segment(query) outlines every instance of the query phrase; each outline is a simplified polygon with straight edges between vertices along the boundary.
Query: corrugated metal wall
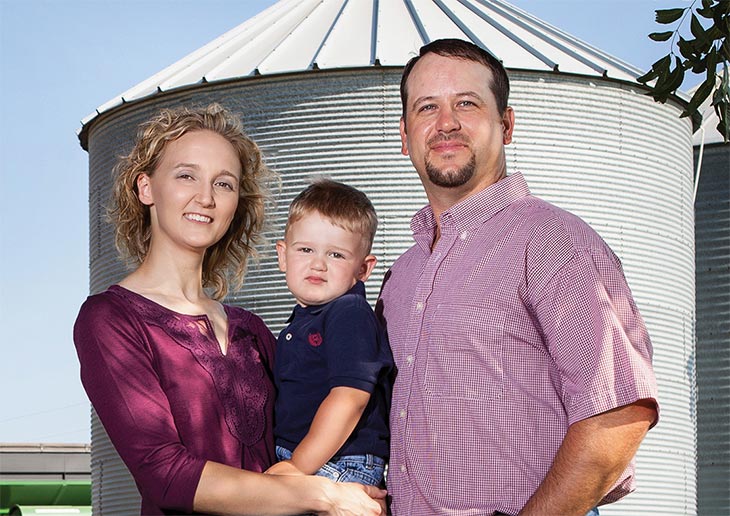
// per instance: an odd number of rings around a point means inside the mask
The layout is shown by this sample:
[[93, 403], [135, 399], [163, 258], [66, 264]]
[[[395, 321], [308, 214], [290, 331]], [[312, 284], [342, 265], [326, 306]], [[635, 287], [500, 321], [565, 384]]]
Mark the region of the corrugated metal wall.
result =
[[140, 512], [141, 499], [131, 475], [110, 442], [107, 434], [92, 407], [91, 428], [92, 453], [91, 461], [92, 503], [93, 515], [138, 516]]
[[[583, 217], [602, 234], [624, 262], [626, 274], [653, 339], [663, 418], [644, 443], [638, 457], [639, 491], [616, 505], [602, 509], [602, 514], [695, 514], [694, 244], [692, 204], [692, 159], [689, 128], [677, 106], [655, 104], [643, 91], [618, 82], [533, 72], [511, 72], [513, 91], [511, 102], [517, 113], [514, 143], [508, 147], [508, 168], [524, 172], [534, 192]], [[398, 131], [400, 69], [371, 68], [349, 72], [315, 72], [276, 77], [257, 77], [220, 85], [211, 85], [124, 107], [94, 121], [89, 134], [90, 173], [91, 289], [97, 293], [125, 275], [116, 258], [111, 232], [103, 217], [114, 157], [130, 148], [135, 126], [161, 106], [217, 101], [242, 114], [248, 132], [262, 145], [269, 164], [284, 178], [270, 241], [259, 266], [252, 268], [242, 291], [230, 299], [262, 315], [274, 332], [278, 331], [292, 308], [292, 300], [276, 266], [273, 240], [280, 237], [287, 205], [312, 175], [326, 174], [362, 189], [372, 198], [381, 220], [374, 251], [381, 261], [368, 284], [369, 299], [374, 302], [385, 270], [411, 243], [409, 219], [425, 202], [425, 195], [409, 160], [401, 155]], [[110, 444], [100, 436], [92, 439], [92, 455], [101, 454]], [[100, 499], [115, 497], [117, 491], [101, 487]]]
[[698, 513], [703, 515], [730, 514], [730, 144], [705, 146], [695, 208], [697, 319], [698, 444]]

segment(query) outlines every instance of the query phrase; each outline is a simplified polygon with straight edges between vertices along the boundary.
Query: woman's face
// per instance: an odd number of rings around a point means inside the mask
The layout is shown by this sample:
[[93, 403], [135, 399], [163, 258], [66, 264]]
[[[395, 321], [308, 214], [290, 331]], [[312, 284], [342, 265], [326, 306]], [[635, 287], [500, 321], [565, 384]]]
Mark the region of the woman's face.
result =
[[162, 246], [202, 253], [221, 239], [228, 229], [235, 214], [239, 198], [239, 184], [242, 173], [240, 161], [234, 148], [225, 138], [210, 130], [200, 130], [187, 133], [166, 145], [158, 165], [151, 175], [141, 173], [137, 181], [140, 202], [150, 207], [151, 225], [151, 246]]

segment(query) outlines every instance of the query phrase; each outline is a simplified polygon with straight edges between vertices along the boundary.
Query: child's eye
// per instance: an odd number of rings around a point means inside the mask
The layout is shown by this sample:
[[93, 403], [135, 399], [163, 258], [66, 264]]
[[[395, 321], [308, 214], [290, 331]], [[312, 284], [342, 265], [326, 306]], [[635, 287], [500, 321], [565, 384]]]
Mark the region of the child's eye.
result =
[[332, 252], [331, 255], [333, 258], [340, 259], [344, 259], [345, 257], [344, 255], [338, 252]]
[[311, 253], [312, 251], [312, 249], [307, 247], [300, 247], [298, 250], [299, 252], [304, 253]]

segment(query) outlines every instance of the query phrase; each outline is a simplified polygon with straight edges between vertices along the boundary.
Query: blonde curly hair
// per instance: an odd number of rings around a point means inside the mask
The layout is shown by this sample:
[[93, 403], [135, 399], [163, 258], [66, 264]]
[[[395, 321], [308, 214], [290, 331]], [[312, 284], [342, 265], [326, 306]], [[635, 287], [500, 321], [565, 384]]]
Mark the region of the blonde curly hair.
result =
[[261, 243], [265, 217], [265, 207], [270, 201], [268, 183], [276, 176], [264, 165], [260, 149], [244, 132], [240, 120], [217, 103], [203, 108], [162, 109], [155, 117], [140, 125], [134, 147], [128, 155], [121, 157], [114, 170], [113, 201], [108, 214], [115, 227], [115, 241], [118, 250], [137, 265], [141, 264], [149, 250], [151, 235], [149, 207], [140, 202], [138, 195], [137, 180], [140, 174], [153, 175], [162, 157], [167, 144], [190, 132], [204, 130], [213, 131], [227, 140], [235, 150], [242, 166], [242, 175], [239, 185], [239, 201], [231, 224], [224, 236], [216, 243], [207, 249], [204, 257], [202, 279], [204, 288], [212, 288], [214, 299], [221, 299], [227, 294], [230, 282], [236, 289], [241, 287], [249, 258], [257, 257], [256, 246]]

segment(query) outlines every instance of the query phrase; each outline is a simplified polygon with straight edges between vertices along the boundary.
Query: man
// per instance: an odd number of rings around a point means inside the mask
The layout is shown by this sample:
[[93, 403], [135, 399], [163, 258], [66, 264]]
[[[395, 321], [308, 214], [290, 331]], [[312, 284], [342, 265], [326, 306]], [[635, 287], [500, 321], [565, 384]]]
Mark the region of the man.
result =
[[511, 143], [515, 112], [507, 105], [509, 82], [503, 67], [490, 53], [461, 40], [438, 40], [427, 45], [406, 65], [401, 84], [403, 111], [400, 125], [403, 154], [409, 156], [424, 186], [430, 204], [415, 214], [411, 224], [416, 244], [394, 263], [384, 282], [377, 310], [386, 324], [397, 368], [391, 413], [391, 457], [387, 481], [394, 515], [483, 515], [487, 514], [572, 515], [596, 514], [595, 507], [619, 499], [633, 489], [633, 456], [647, 431], [658, 419], [656, 384], [651, 365], [652, 347], [616, 256], [593, 230], [577, 217], [531, 195], [522, 174], [506, 175], [505, 145]]

